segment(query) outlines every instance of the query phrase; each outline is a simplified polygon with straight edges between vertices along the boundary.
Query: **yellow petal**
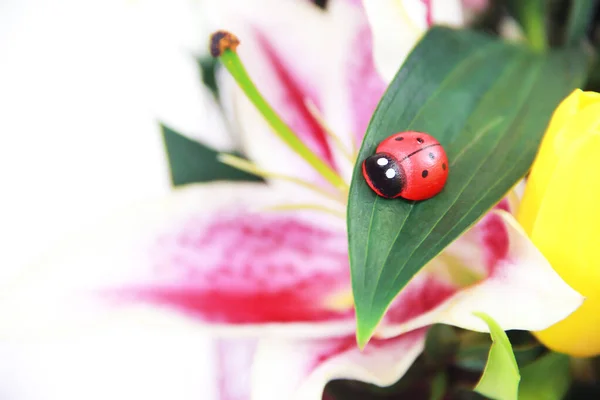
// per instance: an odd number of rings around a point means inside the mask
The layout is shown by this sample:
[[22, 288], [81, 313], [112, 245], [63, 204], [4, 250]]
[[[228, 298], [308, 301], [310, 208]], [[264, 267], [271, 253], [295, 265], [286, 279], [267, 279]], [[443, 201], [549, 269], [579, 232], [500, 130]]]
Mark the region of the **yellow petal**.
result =
[[582, 306], [565, 319], [547, 329], [540, 332], [535, 332], [534, 335], [546, 346], [555, 351], [564, 353], [578, 357], [586, 357], [595, 356], [600, 354], [600, 298], [590, 298], [585, 300]]
[[593, 92], [585, 92], [577, 89], [564, 100], [555, 111], [549, 125], [532, 168], [524, 195], [518, 214], [518, 219], [527, 233], [531, 234], [536, 217], [541, 203], [546, 194], [547, 185], [555, 171], [560, 158], [575, 140], [586, 134], [597, 130], [600, 122], [600, 94]]
[[565, 151], [548, 183], [530, 236], [533, 242], [544, 255], [561, 277], [571, 286], [586, 297], [597, 295], [600, 291], [600, 258], [598, 253], [600, 249], [600, 186], [598, 176], [598, 154], [600, 154], [600, 133], [595, 133], [576, 141], [569, 150]]

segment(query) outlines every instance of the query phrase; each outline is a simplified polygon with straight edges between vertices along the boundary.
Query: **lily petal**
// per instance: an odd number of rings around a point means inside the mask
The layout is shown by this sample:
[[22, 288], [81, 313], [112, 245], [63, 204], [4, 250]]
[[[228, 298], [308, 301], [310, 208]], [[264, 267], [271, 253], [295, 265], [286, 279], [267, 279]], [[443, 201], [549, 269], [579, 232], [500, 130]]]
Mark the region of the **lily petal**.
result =
[[[330, 128], [340, 139], [345, 148], [349, 150], [355, 156], [364, 136], [366, 129], [375, 109], [387, 87], [386, 83], [375, 68], [373, 56], [373, 41], [371, 29], [368, 23], [365, 11], [360, 1], [354, 2], [346, 0], [332, 2], [328, 9], [328, 16], [334, 29], [330, 37], [335, 44], [328, 51], [331, 55], [330, 65], [327, 70], [329, 77], [325, 83], [323, 110], [325, 120]], [[338, 164], [344, 177], [349, 181], [352, 175], [353, 165], [347, 162], [339, 162]]]
[[330, 381], [336, 379], [347, 379], [358, 380], [380, 386], [388, 386], [398, 381], [406, 372], [423, 350], [426, 330], [417, 330], [395, 338], [383, 340], [373, 340], [363, 352], [358, 349], [354, 335], [345, 337], [315, 340], [300, 340], [264, 339], [260, 341], [253, 366], [252, 389], [252, 400], [266, 400], [286, 399], [293, 400], [322, 400], [324, 387]]
[[93, 310], [104, 309], [108, 302], [110, 312], [136, 304], [159, 311], [170, 310], [226, 333], [253, 334], [262, 329], [287, 332], [302, 336], [339, 335], [353, 330], [354, 319], [352, 307], [340, 307], [336, 299], [340, 292], [345, 293], [350, 285], [346, 236], [343, 223], [307, 212], [269, 212], [264, 209], [290, 194], [278, 194], [263, 184], [216, 184], [194, 185], [177, 191], [163, 201], [138, 207], [106, 223], [101, 229], [70, 242], [59, 252], [48, 257], [28, 279], [16, 287], [5, 289], [2, 304], [2, 317], [13, 323], [9, 327], [29, 329], [36, 325], [49, 326], [58, 322], [65, 323], [63, 307], [86, 319], [93, 319]]
[[388, 325], [382, 335], [387, 337], [436, 323], [443, 323], [477, 331], [487, 331], [486, 325], [472, 314], [477, 311], [484, 312], [492, 316], [505, 329], [541, 330], [568, 316], [582, 304], [584, 298], [564, 282], [532, 243], [511, 215], [504, 211], [496, 211], [486, 217], [489, 224], [498, 224], [506, 230], [507, 242], [495, 235], [491, 236], [487, 246], [488, 276], [484, 279], [449, 296], [441, 304], [427, 312], [412, 319], [400, 320], [398, 325], [393, 325], [396, 321], [387, 319]]
[[218, 392], [217, 398], [220, 400], [249, 400], [251, 392], [251, 371], [258, 343], [257, 339], [248, 339], [237, 338], [233, 339], [216, 339], [217, 370]]
[[362, 0], [373, 31], [375, 41], [374, 46], [376, 65], [381, 74], [388, 82], [392, 80], [401, 65], [414, 46], [429, 27], [433, 24], [443, 24], [457, 26], [463, 24], [464, 18], [460, 0], [380, 0], [376, 1]]

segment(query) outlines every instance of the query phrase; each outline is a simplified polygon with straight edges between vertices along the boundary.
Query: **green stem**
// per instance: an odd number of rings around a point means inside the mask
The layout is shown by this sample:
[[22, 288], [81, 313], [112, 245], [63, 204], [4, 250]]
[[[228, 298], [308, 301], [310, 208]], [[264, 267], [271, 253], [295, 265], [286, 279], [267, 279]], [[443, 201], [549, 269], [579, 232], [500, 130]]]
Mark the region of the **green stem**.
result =
[[535, 50], [542, 52], [548, 49], [548, 45], [546, 23], [546, 0], [510, 0], [506, 3], [513, 16], [518, 20], [531, 47]]
[[338, 189], [347, 190], [347, 185], [341, 177], [329, 166], [303, 143], [279, 116], [266, 101], [250, 78], [239, 57], [235, 51], [227, 49], [220, 56], [221, 61], [236, 81], [239, 86], [263, 116], [276, 133], [282, 140], [305, 160], [329, 182]]
[[532, 48], [539, 51], [545, 51], [547, 48], [547, 35], [545, 23], [545, 10], [543, 1], [538, 0], [534, 1], [523, 1], [524, 25], [524, 29]]

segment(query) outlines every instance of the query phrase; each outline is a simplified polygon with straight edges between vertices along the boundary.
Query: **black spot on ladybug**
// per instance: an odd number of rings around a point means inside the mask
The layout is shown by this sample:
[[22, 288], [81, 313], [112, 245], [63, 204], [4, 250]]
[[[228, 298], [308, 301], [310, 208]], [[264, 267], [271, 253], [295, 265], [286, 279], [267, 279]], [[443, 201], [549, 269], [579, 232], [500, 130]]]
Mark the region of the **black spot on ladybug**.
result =
[[402, 141], [404, 139], [401, 135], [400, 137], [396, 137], [395, 140], [398, 141]]
[[445, 163], [442, 164], [442, 169], [445, 170], [447, 169], [445, 168], [447, 168]]
[[429, 171], [425, 170], [423, 171], [422, 172], [422, 177], [425, 178], [428, 176], [428, 172]]
[[425, 141], [421, 138], [418, 138], [416, 139], [418, 143], [422, 143]]
[[434, 159], [435, 159], [435, 155], [433, 153], [429, 153], [429, 158]]

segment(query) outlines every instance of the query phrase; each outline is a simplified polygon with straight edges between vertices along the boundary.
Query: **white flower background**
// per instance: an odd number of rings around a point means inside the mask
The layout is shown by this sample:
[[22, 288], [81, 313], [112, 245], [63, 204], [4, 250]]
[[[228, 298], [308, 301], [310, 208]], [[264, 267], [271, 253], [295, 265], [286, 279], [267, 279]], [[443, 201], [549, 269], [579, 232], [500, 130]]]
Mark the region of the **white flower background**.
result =
[[[217, 0], [3, 0], [0, 4], [0, 131], [4, 140], [0, 146], [0, 182], [4, 187], [0, 203], [0, 399], [22, 400], [119, 399], [209, 399], [217, 397], [216, 347], [211, 338], [184, 319], [168, 318], [148, 321], [142, 313], [128, 314], [126, 318], [104, 319], [91, 329], [58, 335], [45, 331], [28, 332], [33, 336], [7, 336], [10, 318], [35, 320], [52, 319], [54, 311], [42, 290], [11, 299], [11, 288], [42, 259], [69, 264], [68, 258], [52, 257], [52, 250], [76, 237], [107, 217], [170, 191], [168, 168], [158, 122], [223, 151], [235, 147], [215, 124], [223, 124], [201, 81], [197, 58], [207, 52], [208, 33], [224, 24], [217, 8], [228, 11], [234, 5], [254, 11], [255, 2]], [[515, 262], [502, 263], [504, 269], [522, 262], [530, 267], [522, 274], [511, 274], [519, 282], [552, 282], [514, 291], [532, 297], [540, 293], [544, 301], [531, 302], [534, 310], [550, 309], [551, 312], [528, 311], [537, 318], [521, 318], [528, 312], [510, 312], [528, 301], [508, 303], [505, 308], [484, 300], [513, 289], [510, 283], [493, 286], [500, 274], [491, 275], [471, 290], [459, 290], [456, 295], [467, 299], [450, 307], [459, 317], [448, 311], [449, 322], [465, 327], [460, 316], [471, 316], [473, 304], [508, 317], [507, 328], [531, 329], [561, 318], [581, 303], [581, 296], [566, 286], [537, 251], [524, 251], [534, 246], [523, 236], [507, 240], [520, 256], [506, 256]], [[390, 44], [388, 32], [401, 21], [406, 30], [395, 30], [394, 37], [406, 53], [426, 28], [425, 7], [419, 0], [408, 0], [423, 27], [415, 29], [403, 2], [375, 0], [369, 6], [386, 4], [398, 13], [379, 12], [378, 26], [385, 42], [374, 42], [375, 54]], [[108, 273], [97, 266], [96, 274], [85, 275], [86, 264], [130, 266], [129, 260], [120, 265], [107, 248], [113, 236], [93, 241], [90, 252], [54, 280], [28, 274], [29, 280], [55, 287], [77, 280], [79, 271], [86, 279]], [[272, 385], [272, 372], [265, 367], [257, 383], [253, 381], [252, 395], [262, 399], [265, 388], [279, 396], [280, 386], [289, 389], [290, 384]], [[438, 3], [455, 11], [437, 11], [442, 16], [461, 17], [459, 1]], [[265, 6], [273, 15], [259, 9], [255, 16], [280, 23], [289, 21]], [[230, 351], [237, 358], [223, 369], [243, 365], [243, 345]], [[419, 328], [439, 320], [437, 313], [423, 313]], [[248, 113], [242, 125], [252, 133], [257, 114]], [[302, 368], [289, 363], [291, 351], [276, 352], [297, 374]], [[316, 376], [307, 387], [311, 390], [335, 375]], [[387, 70], [393, 72], [404, 56], [395, 52], [399, 59], [389, 61]], [[305, 22], [298, 36], [312, 46], [314, 35], [304, 35]], [[342, 31], [352, 24], [343, 19], [344, 24], [327, 26]], [[319, 373], [334, 371], [339, 366], [333, 362]], [[352, 109], [336, 97], [341, 112]], [[119, 226], [126, 231], [131, 221], [124, 217]], [[249, 143], [269, 142], [256, 134]], [[270, 6], [283, 6], [283, 0], [271, 0]], [[547, 298], [562, 305], [548, 308]], [[240, 393], [250, 391], [236, 380]], [[346, 113], [331, 114], [347, 121]], [[253, 146], [256, 158], [263, 146]], [[529, 279], [531, 274], [550, 280]]]
[[[203, 131], [205, 112], [199, 94], [200, 80], [194, 57], [204, 49], [207, 35], [201, 30], [200, 1], [184, 0], [114, 0], [92, 1], [64, 0], [3, 0], [0, 4], [0, 180], [3, 189], [0, 204], [0, 280], [5, 290], [25, 267], [57, 243], [116, 210], [168, 190], [169, 180], [157, 118], [190, 136]], [[72, 338], [48, 338], [42, 341], [9, 341], [0, 337], [0, 398], [13, 400], [88, 399], [196, 399], [199, 393], [212, 398], [211, 346], [209, 340], [183, 327], [172, 326], [150, 330], [141, 323], [117, 324], [105, 324], [94, 333]], [[212, 143], [219, 147], [227, 147], [227, 143]]]

